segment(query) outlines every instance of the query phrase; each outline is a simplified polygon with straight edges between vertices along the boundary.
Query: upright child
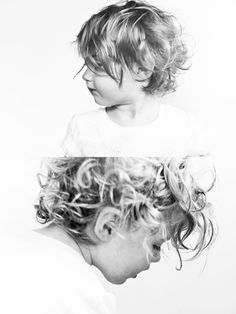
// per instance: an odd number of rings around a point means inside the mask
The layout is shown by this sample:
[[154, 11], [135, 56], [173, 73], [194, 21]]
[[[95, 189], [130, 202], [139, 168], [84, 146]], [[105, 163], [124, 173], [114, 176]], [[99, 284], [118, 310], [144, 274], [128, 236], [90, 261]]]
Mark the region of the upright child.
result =
[[197, 125], [190, 115], [181, 110], [168, 105], [161, 104], [160, 96], [175, 91], [176, 85], [176, 77], [179, 71], [187, 69], [186, 61], [188, 60], [187, 49], [181, 38], [181, 29], [173, 15], [167, 13], [144, 1], [126, 1], [110, 5], [91, 17], [82, 27], [77, 37], [78, 53], [84, 60], [85, 71], [83, 77], [89, 91], [100, 108], [80, 115], [74, 115], [68, 127], [68, 131], [63, 143], [64, 153], [69, 156], [169, 156], [206, 154], [206, 149], [203, 136]]

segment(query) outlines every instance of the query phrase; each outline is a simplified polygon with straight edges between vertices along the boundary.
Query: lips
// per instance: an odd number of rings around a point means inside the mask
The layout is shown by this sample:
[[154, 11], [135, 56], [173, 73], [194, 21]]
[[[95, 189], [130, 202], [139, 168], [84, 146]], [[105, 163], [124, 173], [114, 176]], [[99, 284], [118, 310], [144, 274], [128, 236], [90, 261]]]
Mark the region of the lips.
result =
[[89, 93], [93, 93], [97, 91], [96, 90], [92, 88], [88, 87], [88, 90], [91, 92]]

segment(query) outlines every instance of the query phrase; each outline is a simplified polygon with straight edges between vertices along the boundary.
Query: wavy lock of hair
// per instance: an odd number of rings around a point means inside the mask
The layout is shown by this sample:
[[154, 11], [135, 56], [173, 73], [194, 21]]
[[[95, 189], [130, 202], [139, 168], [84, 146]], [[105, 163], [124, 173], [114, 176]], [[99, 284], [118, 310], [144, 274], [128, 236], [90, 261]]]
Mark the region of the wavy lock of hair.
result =
[[124, 1], [116, 4], [109, 5], [96, 14], [92, 15], [90, 19], [84, 23], [77, 37], [76, 42], [79, 54], [83, 57], [87, 66], [95, 69], [102, 69], [121, 85], [122, 83], [123, 69], [127, 68], [136, 74], [138, 69], [148, 74], [148, 84], [143, 87], [143, 91], [148, 94], [156, 94], [163, 95], [176, 90], [176, 76], [182, 70], [186, 70], [190, 67], [185, 64], [189, 58], [187, 47], [182, 38], [182, 30], [175, 17], [169, 13], [163, 11], [152, 5], [144, 1]]
[[[66, 157], [62, 158], [51, 158], [47, 163], [47, 175], [39, 175], [41, 188], [38, 205], [35, 206], [37, 211], [36, 216], [40, 223], [54, 222], [64, 228], [66, 232], [76, 237], [80, 241], [90, 244], [94, 244], [86, 232], [87, 226], [95, 224], [97, 217], [105, 206], [117, 207], [121, 213], [116, 222], [120, 226], [124, 226], [130, 230], [143, 226], [152, 233], [162, 228], [179, 254], [182, 268], [181, 252], [186, 250], [192, 253], [191, 258], [196, 257], [211, 244], [215, 233], [213, 222], [209, 214], [212, 206], [207, 202], [207, 192], [213, 187], [215, 179], [215, 173], [213, 169], [210, 185], [207, 189], [201, 188], [190, 171], [189, 163], [190, 157], [186, 158], [169, 159], [165, 158], [139, 158], [109, 157], [99, 158]], [[186, 241], [193, 233], [195, 245], [187, 246]]]

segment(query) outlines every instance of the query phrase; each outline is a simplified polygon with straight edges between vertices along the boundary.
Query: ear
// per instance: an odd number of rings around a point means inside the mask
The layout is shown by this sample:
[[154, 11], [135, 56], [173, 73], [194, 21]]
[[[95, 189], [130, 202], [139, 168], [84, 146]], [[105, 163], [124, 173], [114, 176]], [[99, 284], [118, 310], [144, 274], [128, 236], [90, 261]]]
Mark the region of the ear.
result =
[[145, 70], [140, 67], [137, 67], [133, 70], [135, 71], [136, 79], [139, 81], [145, 81], [149, 79], [152, 74], [152, 71], [150, 70]]
[[104, 207], [97, 218], [94, 228], [94, 232], [98, 239], [99, 239], [104, 242], [108, 242], [113, 236], [114, 235], [117, 228], [117, 220], [120, 218], [121, 214], [119, 210], [113, 207], [112, 207], [106, 206], [108, 207]]

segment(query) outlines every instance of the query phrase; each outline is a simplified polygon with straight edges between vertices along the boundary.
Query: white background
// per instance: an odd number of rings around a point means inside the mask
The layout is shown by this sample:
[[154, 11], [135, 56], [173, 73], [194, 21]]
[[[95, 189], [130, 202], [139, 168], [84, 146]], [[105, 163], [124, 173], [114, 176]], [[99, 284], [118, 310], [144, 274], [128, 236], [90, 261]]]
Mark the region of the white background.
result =
[[[195, 262], [187, 262], [181, 272], [174, 270], [177, 264], [164, 259], [161, 263], [155, 265], [147, 272], [121, 286], [106, 285], [117, 296], [119, 313], [126, 314], [130, 313], [193, 314], [236, 314], [235, 295], [236, 265], [235, 242], [236, 237], [235, 179], [236, 173], [235, 160], [236, 156], [235, 141], [236, 128], [235, 117], [236, 98], [235, 93], [236, 47], [235, 40], [236, 18], [235, 20], [236, 5], [234, 0], [195, 0], [153, 0], [152, 3], [165, 10], [173, 12], [184, 26], [184, 32], [193, 49], [192, 68], [180, 77], [178, 91], [160, 100], [194, 112], [209, 132], [218, 179], [216, 187], [211, 197], [215, 204], [215, 215], [219, 228], [219, 235], [208, 255]], [[38, 189], [36, 175], [42, 157], [60, 155], [59, 145], [64, 135], [68, 121], [73, 114], [96, 108], [81, 78], [72, 79], [82, 64], [77, 55], [72, 43], [82, 23], [101, 7], [112, 2], [105, 0], [88, 1], [62, 0], [1, 0], [0, 5], [0, 104], [1, 108], [0, 125], [0, 138], [1, 152], [0, 156], [1, 234], [11, 233], [17, 228], [31, 223], [34, 214], [32, 205], [36, 199]]]

